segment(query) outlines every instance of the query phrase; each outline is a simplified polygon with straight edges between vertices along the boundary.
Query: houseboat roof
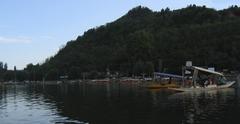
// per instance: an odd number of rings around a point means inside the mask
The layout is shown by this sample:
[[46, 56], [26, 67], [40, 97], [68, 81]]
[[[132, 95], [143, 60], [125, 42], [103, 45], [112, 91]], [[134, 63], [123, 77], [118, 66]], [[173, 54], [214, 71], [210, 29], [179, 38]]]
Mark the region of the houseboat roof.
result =
[[192, 68], [197, 70], [209, 73], [218, 75], [223, 76], [223, 74], [219, 72], [214, 71], [200, 67], [194, 66], [192, 66]]
[[154, 72], [154, 74], [161, 76], [167, 77], [178, 78], [183, 78], [183, 76], [173, 74], [163, 73], [158, 72]]

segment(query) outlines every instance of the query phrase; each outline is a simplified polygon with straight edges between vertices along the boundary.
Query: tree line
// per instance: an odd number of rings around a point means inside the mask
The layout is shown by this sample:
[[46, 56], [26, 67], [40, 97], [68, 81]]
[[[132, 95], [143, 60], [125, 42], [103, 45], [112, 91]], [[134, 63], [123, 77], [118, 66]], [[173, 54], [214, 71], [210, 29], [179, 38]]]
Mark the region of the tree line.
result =
[[0, 82], [9, 81], [13, 81], [11, 82], [18, 81], [23, 81], [28, 80], [28, 76], [25, 70], [17, 70], [15, 65], [13, 70], [8, 69], [8, 64], [1, 61], [0, 62]]

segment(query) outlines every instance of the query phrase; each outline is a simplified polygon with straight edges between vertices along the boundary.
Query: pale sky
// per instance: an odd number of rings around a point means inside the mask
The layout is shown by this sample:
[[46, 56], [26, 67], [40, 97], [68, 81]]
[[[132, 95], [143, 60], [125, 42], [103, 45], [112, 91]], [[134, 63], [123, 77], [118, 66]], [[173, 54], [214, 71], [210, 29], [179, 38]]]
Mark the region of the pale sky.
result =
[[57, 53], [58, 49], [69, 41], [76, 39], [78, 35], [82, 35], [84, 31], [86, 31], [91, 28], [113, 21], [127, 13], [132, 8], [140, 5], [145, 6], [155, 11], [159, 11], [163, 8], [169, 7], [171, 9], [179, 9], [191, 4], [201, 5], [205, 5], [212, 8], [219, 9], [227, 8], [232, 5], [240, 5], [240, 0], [1, 0], [0, 3], [0, 61], [7, 62], [11, 70], [15, 64], [18, 69], [23, 69], [27, 63], [34, 63], [34, 64], [43, 62], [47, 58]]

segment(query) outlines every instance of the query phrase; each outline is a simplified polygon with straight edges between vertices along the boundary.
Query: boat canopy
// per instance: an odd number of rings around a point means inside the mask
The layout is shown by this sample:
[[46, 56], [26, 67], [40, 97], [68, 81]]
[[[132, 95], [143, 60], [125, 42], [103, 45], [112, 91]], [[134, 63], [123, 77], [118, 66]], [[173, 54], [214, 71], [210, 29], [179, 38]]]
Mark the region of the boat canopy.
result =
[[167, 77], [178, 78], [185, 78], [182, 76], [173, 74], [163, 73], [158, 72], [154, 72], [155, 75]]
[[201, 71], [213, 74], [217, 75], [224, 76], [222, 73], [214, 71], [200, 67], [194, 66], [191, 67], [191, 68]]

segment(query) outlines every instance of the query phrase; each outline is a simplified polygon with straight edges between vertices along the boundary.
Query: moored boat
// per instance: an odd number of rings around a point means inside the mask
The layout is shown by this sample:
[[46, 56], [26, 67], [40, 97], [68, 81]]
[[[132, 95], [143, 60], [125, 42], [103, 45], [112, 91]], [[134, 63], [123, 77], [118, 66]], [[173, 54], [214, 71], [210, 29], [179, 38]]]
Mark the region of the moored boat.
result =
[[232, 87], [235, 83], [235, 81], [231, 81], [223, 85], [210, 85], [206, 87], [200, 87], [198, 86], [194, 88], [195, 87], [186, 88], [182, 87], [176, 88], [168, 88], [168, 89], [182, 92], [191, 91], [207, 91], [212, 90], [223, 89]]
[[204, 91], [221, 89], [228, 88], [232, 87], [235, 83], [235, 81], [227, 81], [225, 77], [222, 73], [207, 69], [199, 67], [193, 66], [189, 66], [191, 67], [185, 67], [183, 72], [185, 72], [187, 69], [189, 72], [193, 72], [193, 75], [191, 76], [184, 76], [182, 86], [178, 88], [168, 88], [168, 89], [181, 92], [192, 91]]

